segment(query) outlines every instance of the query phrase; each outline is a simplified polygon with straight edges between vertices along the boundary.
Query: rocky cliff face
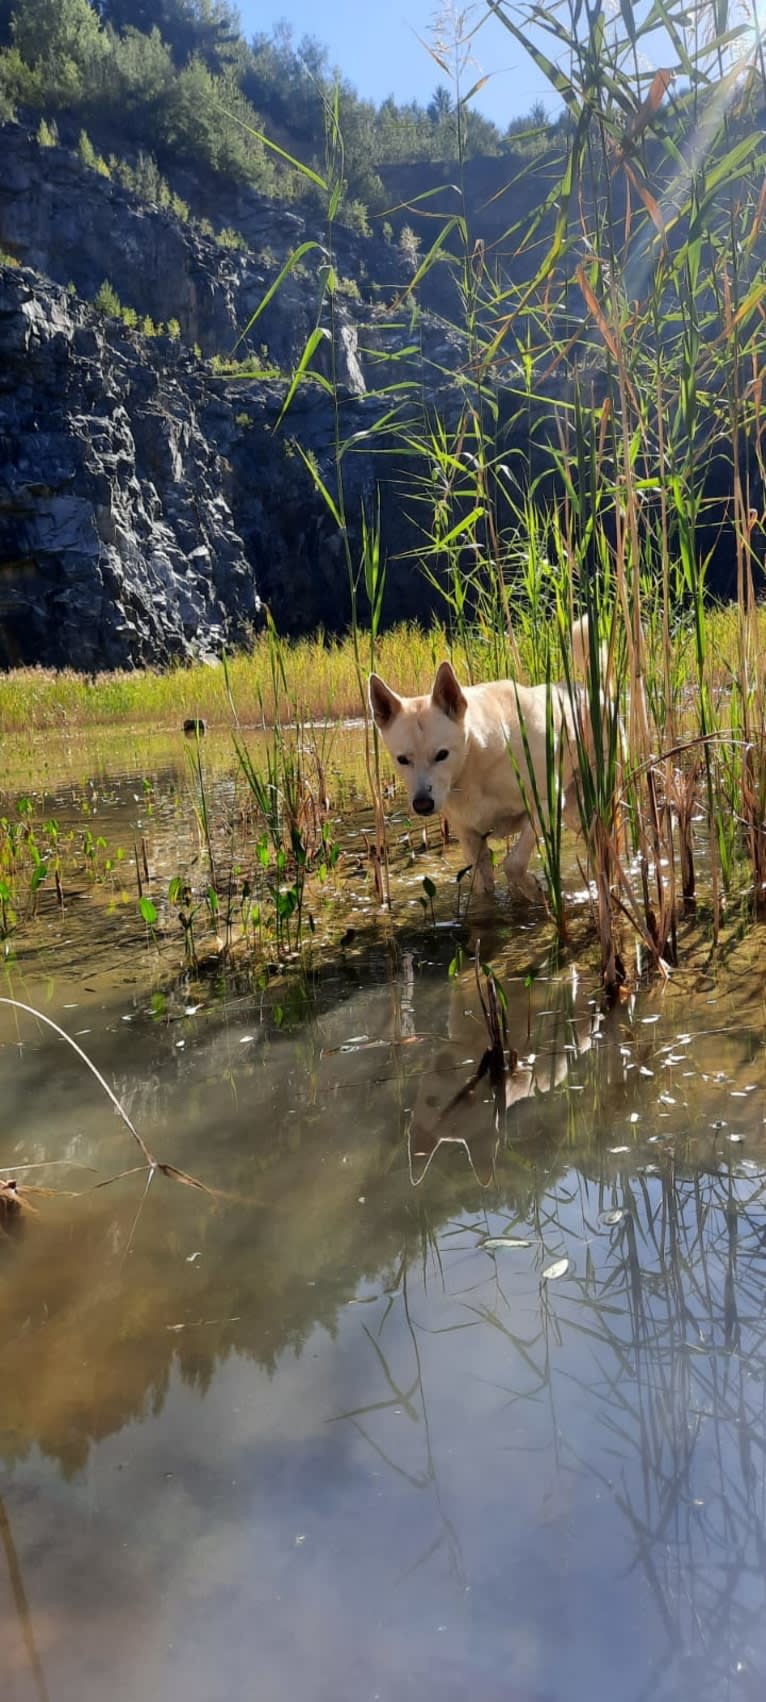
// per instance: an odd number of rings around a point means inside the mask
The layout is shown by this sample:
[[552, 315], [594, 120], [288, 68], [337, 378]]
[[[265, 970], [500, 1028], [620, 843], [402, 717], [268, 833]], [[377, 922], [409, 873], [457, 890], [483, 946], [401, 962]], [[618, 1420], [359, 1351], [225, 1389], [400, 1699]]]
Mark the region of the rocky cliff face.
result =
[[154, 662], [219, 649], [225, 639], [242, 636], [260, 608], [253, 571], [231, 516], [224, 463], [201, 429], [197, 400], [184, 380], [183, 367], [147, 359], [139, 340], [106, 332], [93, 315], [32, 274], [6, 267], [0, 269], [0, 665], [37, 661], [90, 669]]
[[[37, 662], [91, 670], [152, 664], [219, 652], [225, 643], [241, 642], [256, 622], [263, 597], [284, 632], [343, 628], [349, 612], [347, 566], [337, 528], [294, 447], [295, 437], [312, 457], [328, 489], [334, 489], [335, 421], [330, 398], [320, 389], [299, 392], [289, 416], [289, 433], [275, 430], [284, 398], [284, 382], [225, 383], [173, 338], [142, 338], [26, 269], [0, 265], [0, 667]], [[384, 481], [384, 548], [401, 557], [416, 541], [397, 492], [401, 463], [369, 453], [364, 439], [383, 405], [346, 390], [341, 396], [343, 433], [360, 444], [346, 459], [344, 476], [352, 549], [357, 560], [362, 505], [372, 515], [377, 483]], [[424, 580], [403, 561], [390, 567], [390, 594], [398, 619], [423, 614], [429, 605]]]
[[[71, 150], [39, 147], [29, 126], [3, 127], [3, 170], [0, 176], [0, 247], [11, 264], [0, 264], [0, 667], [32, 662], [89, 669], [152, 664], [209, 652], [242, 638], [266, 600], [284, 632], [343, 628], [349, 613], [347, 564], [337, 529], [294, 446], [295, 439], [314, 459], [328, 488], [335, 489], [335, 419], [330, 397], [317, 385], [300, 389], [279, 431], [286, 379], [226, 380], [192, 350], [227, 355], [289, 254], [301, 240], [319, 240], [300, 217], [244, 190], [226, 215], [245, 223], [250, 249], [232, 252], [82, 166]], [[334, 360], [344, 437], [355, 441], [343, 465], [353, 558], [357, 560], [362, 505], [371, 516], [382, 483], [384, 547], [401, 559], [417, 545], [418, 531], [402, 512], [399, 459], [392, 439], [367, 437], [390, 405], [373, 388], [407, 372], [389, 364], [412, 339], [406, 311], [398, 319], [353, 289], [336, 300]], [[258, 321], [253, 342], [267, 347], [269, 369], [293, 369], [316, 319], [317, 274], [307, 268], [291, 275]], [[179, 320], [182, 338], [146, 337], [87, 305], [106, 277], [125, 304], [157, 321]], [[340, 232], [335, 256], [338, 272], [365, 278], [399, 266], [392, 249]], [[419, 326], [418, 376], [423, 352], [443, 386], [464, 355], [459, 337], [425, 314]], [[398, 619], [423, 614], [431, 604], [425, 581], [403, 559], [389, 567], [390, 606]], [[387, 299], [402, 286], [395, 276]]]
[[[228, 356], [292, 251], [305, 242], [321, 242], [320, 225], [243, 187], [236, 193], [219, 189], [217, 208], [201, 184], [194, 211], [212, 213], [215, 229], [234, 229], [246, 247], [226, 248], [201, 233], [198, 224], [181, 222], [173, 212], [145, 202], [121, 187], [117, 179], [84, 168], [72, 146], [40, 147], [31, 126], [9, 122], [0, 129], [0, 246], [19, 263], [75, 290], [84, 300], [93, 300], [105, 278], [114, 286], [122, 303], [159, 323], [177, 320], [183, 341], [206, 356]], [[290, 274], [258, 320], [255, 348], [266, 345], [270, 364], [288, 371], [299, 357], [316, 319], [315, 265]], [[339, 227], [336, 233], [336, 267], [344, 277], [389, 279], [393, 291], [404, 281], [397, 250], [379, 241], [357, 237]], [[366, 316], [361, 301], [340, 298], [340, 320], [351, 327]], [[352, 364], [340, 372], [341, 380], [362, 388]], [[182, 188], [191, 195], [189, 180], [182, 178]]]
[[[282, 632], [345, 628], [350, 611], [344, 542], [294, 443], [300, 443], [333, 495], [336, 489], [334, 404], [320, 384], [302, 385], [280, 424], [287, 380], [317, 319], [317, 247], [276, 292], [252, 331], [255, 350], [267, 344], [269, 378], [223, 377], [192, 350], [227, 355], [296, 245], [321, 238], [305, 217], [240, 188], [221, 196], [217, 220], [243, 230], [248, 248], [229, 250], [82, 165], [70, 148], [41, 148], [30, 126], [4, 126], [0, 180], [0, 248], [15, 264], [0, 264], [0, 667], [33, 661], [91, 669], [152, 664], [209, 653], [242, 639], [267, 601]], [[424, 514], [413, 479], [425, 471], [406, 462], [402, 437], [384, 425], [393, 399], [377, 393], [389, 380], [408, 381], [396, 394], [401, 406], [427, 410], [437, 392], [441, 417], [455, 418], [463, 394], [453, 378], [465, 364], [465, 343], [449, 325], [450, 267], [432, 268], [430, 312], [419, 312], [413, 328], [407, 305], [395, 309], [404, 282], [401, 259], [390, 245], [337, 232], [335, 270], [354, 284], [336, 296], [333, 345], [325, 312], [323, 341], [313, 360], [337, 378], [351, 562], [358, 564], [361, 513], [372, 516], [380, 492], [382, 542], [389, 561], [385, 609], [389, 620], [426, 616], [439, 600], [415, 565]], [[566, 376], [539, 384], [528, 408], [510, 391], [498, 397], [503, 459], [552, 480], [550, 403], [563, 400]], [[731, 470], [724, 446], [712, 445], [700, 548], [711, 555], [708, 582], [712, 590], [729, 595], [737, 570], [731, 530]], [[146, 337], [87, 305], [106, 277], [127, 305], [157, 321], [179, 320], [182, 337]], [[476, 199], [496, 221], [505, 217], [486, 162], [474, 162]], [[749, 469], [753, 503], [762, 508], [763, 477], [758, 465]], [[202, 184], [195, 212], [213, 215], [212, 189]], [[395, 192], [410, 196], [417, 187], [400, 167]], [[757, 526], [751, 544], [760, 557], [764, 536]]]

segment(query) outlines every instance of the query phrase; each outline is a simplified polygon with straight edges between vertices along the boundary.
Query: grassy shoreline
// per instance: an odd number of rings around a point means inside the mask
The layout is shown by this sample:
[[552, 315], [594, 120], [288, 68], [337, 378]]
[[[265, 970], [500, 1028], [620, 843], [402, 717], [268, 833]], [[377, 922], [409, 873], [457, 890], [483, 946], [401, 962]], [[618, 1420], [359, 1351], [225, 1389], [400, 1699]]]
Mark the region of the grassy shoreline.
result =
[[[0, 737], [41, 730], [65, 732], [130, 725], [174, 730], [188, 717], [202, 717], [210, 727], [231, 727], [233, 718], [223, 667], [200, 662], [163, 671], [105, 672], [94, 677], [68, 669], [22, 668], [0, 675]], [[320, 634], [279, 644], [284, 673], [276, 694], [268, 634], [260, 635], [251, 651], [230, 657], [227, 670], [236, 712], [243, 725], [284, 726], [296, 719], [345, 721], [362, 715], [352, 635], [337, 639]], [[427, 691], [439, 661], [449, 654], [463, 678], [477, 680], [494, 676], [492, 645], [479, 628], [472, 628], [456, 646], [443, 626], [435, 623], [428, 629], [406, 622], [381, 634], [376, 641], [376, 666], [383, 676], [404, 692]], [[712, 684], [724, 690], [736, 661], [735, 606], [711, 610], [708, 623]], [[532, 680], [536, 672], [525, 642], [520, 644], [523, 673]], [[689, 646], [689, 633], [678, 630], [678, 648]], [[369, 637], [359, 634], [361, 654], [369, 655]], [[766, 648], [766, 610], [758, 610]]]
[[[122, 723], [172, 728], [188, 717], [202, 717], [210, 726], [231, 726], [233, 718], [223, 666], [200, 662], [163, 671], [147, 670], [108, 672], [93, 676], [68, 669], [21, 668], [0, 676], [0, 736], [35, 730], [76, 730]], [[260, 635], [250, 652], [236, 654], [228, 660], [229, 681], [237, 715], [244, 724], [273, 726], [295, 720], [296, 709], [302, 719], [350, 719], [363, 713], [351, 637], [336, 640], [321, 634], [281, 645], [287, 690], [281, 682], [276, 700], [268, 634]], [[440, 628], [427, 633], [415, 625], [400, 625], [382, 636], [377, 647], [380, 670], [416, 689], [428, 685], [436, 660], [448, 652], [448, 640]]]

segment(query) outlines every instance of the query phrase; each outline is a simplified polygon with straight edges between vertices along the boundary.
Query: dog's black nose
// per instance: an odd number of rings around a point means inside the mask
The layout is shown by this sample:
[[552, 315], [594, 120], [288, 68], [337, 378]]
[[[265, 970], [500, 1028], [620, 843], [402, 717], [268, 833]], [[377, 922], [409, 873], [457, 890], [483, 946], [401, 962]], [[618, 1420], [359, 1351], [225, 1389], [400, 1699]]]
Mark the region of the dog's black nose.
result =
[[416, 813], [423, 815], [430, 815], [434, 810], [434, 801], [431, 795], [427, 794], [418, 794], [413, 799], [413, 807]]

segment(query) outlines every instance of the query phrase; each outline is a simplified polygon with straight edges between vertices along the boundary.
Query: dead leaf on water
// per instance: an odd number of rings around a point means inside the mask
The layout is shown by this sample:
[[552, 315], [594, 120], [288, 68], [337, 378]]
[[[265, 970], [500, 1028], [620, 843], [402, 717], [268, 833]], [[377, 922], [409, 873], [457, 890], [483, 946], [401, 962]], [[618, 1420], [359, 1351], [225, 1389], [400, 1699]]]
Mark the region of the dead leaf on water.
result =
[[418, 1035], [410, 1035], [396, 1038], [392, 1037], [372, 1039], [366, 1036], [352, 1038], [340, 1045], [322, 1049], [320, 1054], [322, 1058], [346, 1053], [402, 1046], [420, 1043], [422, 1037]]
[[182, 1322], [164, 1325], [167, 1332], [178, 1333], [188, 1329], [209, 1327], [232, 1323], [240, 1321], [240, 1315], [234, 1315], [229, 1317], [209, 1319], [200, 1319], [186, 1323]]
[[566, 1275], [570, 1268], [570, 1261], [567, 1257], [556, 1261], [543, 1270], [542, 1275], [543, 1280], [548, 1281], [555, 1281]]
[[613, 1226], [618, 1224], [624, 1220], [625, 1212], [621, 1209], [607, 1210], [601, 1214], [601, 1219], [602, 1223], [608, 1226]]
[[532, 1247], [532, 1241], [526, 1238], [509, 1236], [491, 1236], [484, 1239], [480, 1244], [481, 1249], [489, 1251], [500, 1248], [520, 1249]]

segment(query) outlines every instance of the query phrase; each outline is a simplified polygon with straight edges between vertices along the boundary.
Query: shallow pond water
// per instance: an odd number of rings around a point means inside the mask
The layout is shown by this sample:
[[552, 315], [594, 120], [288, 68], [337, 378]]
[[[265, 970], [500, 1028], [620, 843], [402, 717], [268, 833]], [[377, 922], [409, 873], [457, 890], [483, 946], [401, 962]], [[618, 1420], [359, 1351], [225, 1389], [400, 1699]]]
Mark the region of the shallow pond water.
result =
[[[0, 1174], [44, 1188], [0, 1241], [0, 1325], [4, 1344], [0, 1596], [3, 1696], [64, 1702], [236, 1702], [500, 1698], [507, 1702], [669, 1702], [762, 1696], [766, 1671], [766, 1084], [761, 932], [711, 961], [692, 959], [665, 992], [655, 985], [604, 1017], [588, 970], [551, 966], [546, 926], [505, 906], [474, 912], [466, 948], [478, 932], [506, 993], [515, 1068], [503, 1081], [473, 1081], [487, 1042], [472, 970], [448, 977], [453, 938], [406, 909], [393, 930], [321, 958], [308, 982], [255, 987], [246, 976], [197, 986], [161, 969], [127, 912], [121, 921], [86, 896], [64, 920], [52, 915], [7, 971], [4, 990], [41, 1009], [75, 1036], [115, 1090], [154, 1157], [199, 1179], [213, 1195], [158, 1172], [148, 1187], [141, 1153], [83, 1063], [45, 1026], [0, 1006]], [[106, 797], [141, 800], [140, 773], [110, 776]], [[165, 786], [155, 775], [154, 857], [162, 852]]]

